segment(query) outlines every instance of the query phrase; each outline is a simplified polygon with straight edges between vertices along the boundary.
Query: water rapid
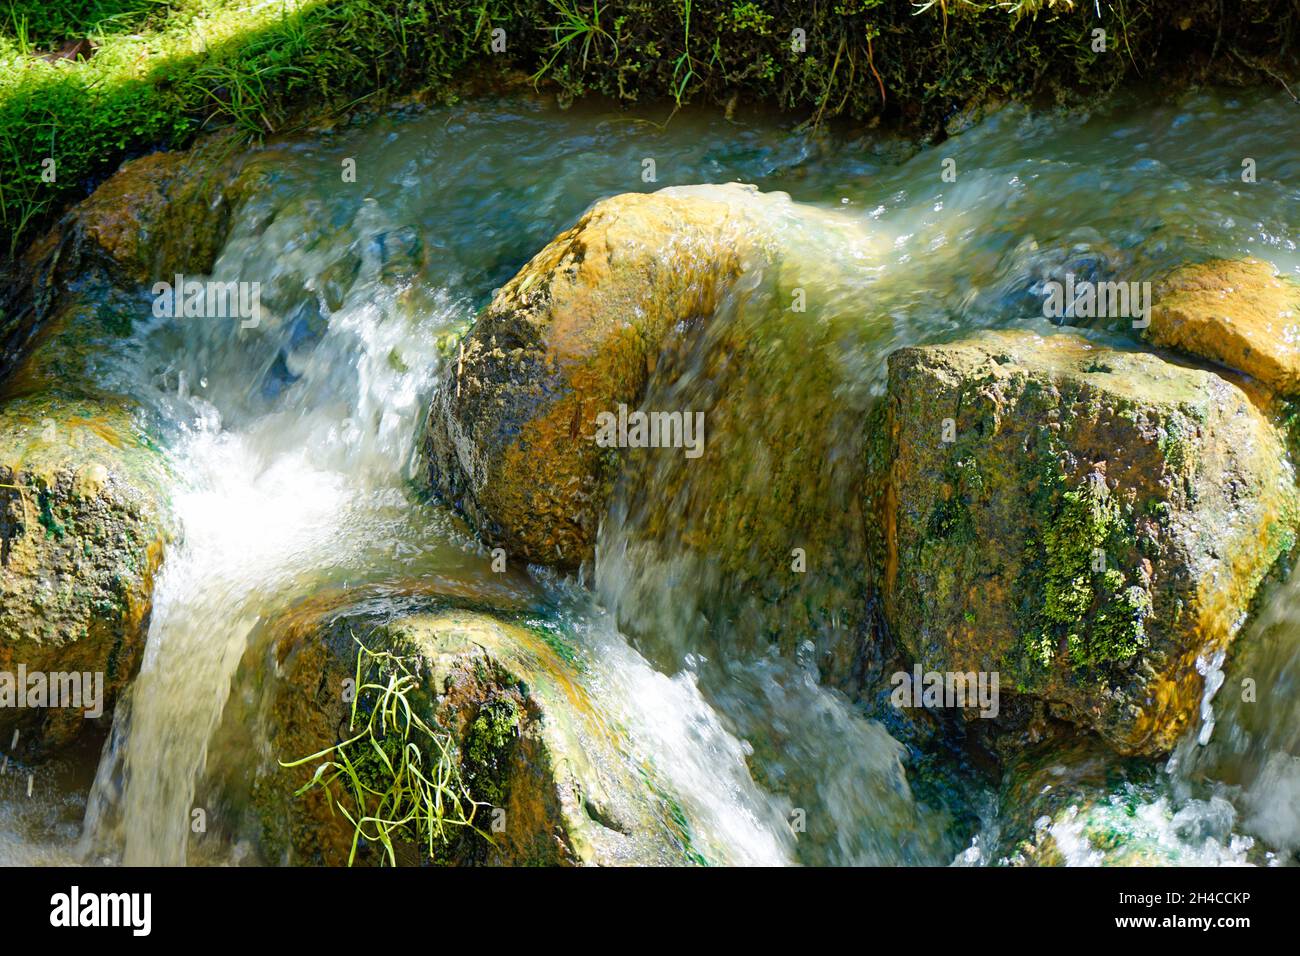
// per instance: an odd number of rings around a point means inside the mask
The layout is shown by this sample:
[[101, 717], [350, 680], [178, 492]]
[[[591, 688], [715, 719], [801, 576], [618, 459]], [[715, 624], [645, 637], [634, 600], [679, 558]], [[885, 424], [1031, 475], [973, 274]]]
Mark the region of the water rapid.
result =
[[[1281, 96], [1191, 94], [1174, 103], [1121, 102], [1098, 115], [1062, 117], [1011, 106], [946, 144], [919, 152], [889, 139], [792, 132], [775, 120], [684, 110], [665, 124], [592, 106], [561, 112], [527, 101], [488, 102], [386, 116], [367, 125], [272, 145], [256, 160], [265, 173], [240, 207], [212, 278], [262, 282], [262, 322], [253, 330], [223, 320], [155, 318], [142, 295], [130, 340], [99, 363], [97, 375], [142, 402], [177, 475], [171, 503], [179, 533], [157, 582], [145, 658], [90, 780], [50, 770], [57, 808], [26, 809], [18, 777], [0, 777], [0, 860], [67, 859], [126, 864], [253, 863], [242, 844], [214, 859], [196, 853], [190, 827], [214, 748], [238, 748], [218, 734], [238, 666], [258, 628], [316, 590], [438, 580], [497, 601], [505, 594], [566, 631], [587, 662], [583, 680], [602, 715], [623, 730], [628, 766], [647, 767], [675, 794], [696, 848], [709, 863], [930, 864], [1002, 862], [1001, 835], [1016, 812], [984, 769], [927, 748], [884, 719], [870, 692], [887, 661], [852, 662], [851, 649], [870, 625], [842, 612], [861, 591], [853, 554], [863, 515], [844, 515], [867, 417], [883, 390], [884, 360], [892, 349], [980, 328], [1041, 327], [1041, 282], [1068, 269], [1081, 277], [1160, 273], [1194, 253], [1259, 256], [1299, 273], [1300, 159], [1292, 106]], [[712, 454], [693, 472], [678, 458], [641, 459], [622, 475], [582, 581], [518, 569], [503, 579], [465, 524], [418, 492], [415, 436], [449, 347], [498, 286], [596, 199], [621, 192], [736, 180], [850, 217], [871, 241], [852, 250], [783, 222], [772, 228], [816, 266], [814, 305], [796, 329], [782, 306], [791, 277], [756, 265], [654, 384], [648, 403], [710, 411]], [[1166, 765], [1106, 768], [1098, 812], [1127, 839], [1157, 846], [1170, 862], [1280, 862], [1300, 850], [1300, 711], [1300, 585], [1294, 577], [1268, 597], [1206, 712], [1215, 722], [1204, 744], [1199, 726]], [[729, 534], [739, 516], [751, 516], [773, 550], [801, 548], [829, 574], [791, 586], [778, 568], [742, 577], [687, 544]], [[1068, 863], [1111, 861], [1070, 815], [1050, 824]], [[730, 512], [711, 510], [699, 491], [723, 476], [739, 491]], [[1239, 181], [1242, 155], [1258, 155], [1269, 174], [1248, 190]], [[782, 524], [782, 505], [806, 502], [801, 527]], [[801, 484], [809, 455], [821, 463], [814, 484]], [[959, 180], [942, 180], [940, 159], [955, 160]], [[642, 181], [644, 157], [654, 157], [658, 182]], [[720, 359], [740, 349], [748, 356], [740, 371]], [[356, 160], [357, 182], [340, 178], [343, 160]]]

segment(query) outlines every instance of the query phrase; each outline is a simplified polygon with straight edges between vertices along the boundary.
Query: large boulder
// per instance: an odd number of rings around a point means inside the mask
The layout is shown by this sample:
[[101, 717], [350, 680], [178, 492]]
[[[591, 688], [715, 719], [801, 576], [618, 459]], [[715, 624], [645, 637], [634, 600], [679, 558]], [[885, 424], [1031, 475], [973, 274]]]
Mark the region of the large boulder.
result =
[[[436, 600], [428, 611], [380, 609], [373, 599], [326, 592], [296, 608], [270, 625], [269, 640], [255, 643], [241, 669], [226, 723], [246, 721], [257, 727], [259, 761], [250, 768], [245, 746], [224, 767], [216, 760], [225, 806], [244, 807], [261, 857], [271, 863], [347, 865], [356, 830], [340, 809], [358, 817], [356, 794], [339, 781], [294, 795], [312, 779], [324, 757], [299, 762], [354, 736], [366, 718], [354, 721], [348, 688], [361, 667], [362, 678], [384, 683], [395, 673], [409, 673], [417, 679], [406, 698], [437, 739], [417, 729], [398, 736], [419, 746], [429, 772], [438, 770], [476, 830], [448, 825], [448, 839], [420, 844], [400, 837], [393, 842], [398, 864], [550, 865], [680, 863], [688, 860], [688, 840], [674, 821], [672, 806], [619, 749], [617, 731], [601, 722], [582, 683], [581, 665], [561, 635], [539, 623], [450, 607]], [[362, 839], [354, 864], [386, 863], [380, 843]], [[368, 691], [354, 696], [361, 715], [373, 707], [377, 696]], [[385, 790], [393, 777], [361, 776], [374, 790]], [[365, 760], [369, 740], [347, 752], [352, 761]], [[370, 795], [367, 811], [375, 812], [379, 797]], [[382, 654], [402, 660], [400, 671]], [[457, 818], [449, 801], [447, 817]]]
[[1214, 260], [1180, 267], [1159, 283], [1146, 336], [1155, 344], [1209, 360], [1250, 375], [1280, 395], [1300, 394], [1300, 285], [1279, 276], [1274, 266], [1256, 259]]
[[742, 271], [758, 277], [782, 262], [790, 233], [814, 220], [819, 241], [803, 255], [805, 286], [820, 266], [817, 259], [849, 256], [867, 241], [856, 222], [744, 185], [667, 188], [652, 194], [625, 194], [595, 204], [573, 228], [559, 235], [500, 290], [478, 318], [442, 380], [429, 416], [425, 444], [435, 490], [469, 517], [485, 539], [526, 560], [572, 568], [592, 556], [597, 528], [622, 460], [618, 450], [597, 444], [598, 415], [637, 408], [656, 369], [689, 343], [713, 315]]
[[37, 756], [67, 743], [85, 725], [87, 711], [100, 713], [95, 723], [110, 720], [114, 700], [139, 667], [145, 642], [155, 576], [170, 532], [167, 465], [142, 408], [103, 383], [99, 357], [128, 334], [141, 302], [125, 289], [173, 277], [174, 272], [203, 273], [210, 270], [226, 234], [231, 208], [255, 182], [254, 174], [235, 175], [241, 165], [218, 134], [183, 152], [159, 152], [127, 162], [25, 254], [0, 305], [0, 604], [0, 673], [18, 676], [88, 674], [99, 698], [92, 707], [0, 708], [0, 736], [18, 729], [18, 753]]
[[18, 753], [37, 756], [68, 742], [93, 719], [111, 720], [113, 700], [138, 669], [145, 643], [153, 583], [168, 535], [166, 462], [133, 402], [89, 385], [87, 358], [110, 328], [123, 319], [110, 300], [95, 306], [75, 297], [67, 301], [46, 328], [35, 352], [0, 389], [0, 675], [27, 674], [25, 694], [42, 675], [51, 688], [59, 675], [88, 675], [98, 700], [76, 706], [0, 707], [0, 733], [8, 747], [12, 730], [19, 730]]
[[1209, 371], [1172, 364], [1156, 356], [1106, 348], [1074, 335], [1041, 336], [1019, 331], [984, 334], [952, 344], [900, 349], [890, 357], [888, 389], [867, 499], [881, 530], [873, 549], [883, 568], [881, 591], [890, 628], [907, 652], [929, 672], [999, 672], [1001, 692], [1045, 700], [1053, 717], [1096, 730], [1123, 753], [1155, 753], [1169, 750], [1196, 713], [1204, 682], [1197, 661], [1230, 644], [1262, 579], [1294, 542], [1296, 491], [1282, 438], [1259, 404], [1267, 399]]
[[[789, 654], [810, 641], [821, 676], [852, 691], [866, 632], [861, 510], [850, 506], [862, 478], [861, 429], [894, 327], [886, 310], [864, 320], [862, 301], [888, 243], [853, 217], [732, 184], [667, 189], [603, 200], [525, 266], [480, 315], [439, 384], [427, 425], [426, 444], [434, 489], [468, 516], [483, 538], [516, 558], [570, 569], [593, 558], [602, 597], [623, 626], [662, 667], [677, 667], [685, 653], [711, 654], [714, 639], [762, 653], [773, 643]], [[682, 442], [620, 448], [598, 440], [602, 421], [643, 414], [679, 416]], [[674, 602], [662, 601], [664, 586], [674, 587]]]

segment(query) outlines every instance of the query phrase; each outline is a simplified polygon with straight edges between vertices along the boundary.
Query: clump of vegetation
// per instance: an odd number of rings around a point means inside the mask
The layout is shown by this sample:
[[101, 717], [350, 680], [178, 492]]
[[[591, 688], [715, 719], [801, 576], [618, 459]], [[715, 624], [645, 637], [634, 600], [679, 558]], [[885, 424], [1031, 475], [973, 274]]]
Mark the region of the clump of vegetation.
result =
[[472, 831], [490, 842], [492, 837], [474, 825], [476, 811], [484, 805], [475, 801], [462, 779], [455, 742], [451, 735], [435, 728], [419, 715], [416, 701], [421, 682], [409, 666], [409, 660], [391, 653], [371, 650], [359, 643], [348, 738], [318, 753], [280, 765], [288, 769], [321, 760], [310, 780], [294, 794], [298, 797], [316, 787], [324, 790], [332, 810], [342, 813], [355, 829], [348, 864], [354, 863], [361, 840], [383, 847], [386, 860], [396, 866], [395, 843], [404, 842], [423, 847], [431, 860], [438, 860], [454, 838]]
[[497, 697], [484, 704], [471, 724], [466, 739], [464, 767], [467, 783], [493, 807], [504, 807], [507, 795], [505, 780], [509, 758], [515, 743], [521, 712], [515, 701], [508, 697]]
[[[45, 4], [0, 0], [0, 253], [16, 254], [25, 239], [129, 156], [160, 147], [183, 146], [205, 127], [233, 126], [251, 139], [283, 131], [308, 109], [351, 106], [362, 100], [421, 89], [454, 98], [456, 83], [472, 74], [521, 71], [571, 97], [595, 93], [619, 99], [728, 102], [737, 97], [803, 113], [817, 123], [835, 116], [884, 120], [909, 131], [942, 136], [945, 121], [975, 103], [1032, 96], [1058, 100], [1108, 92], [1127, 76], [1177, 71], [1191, 78], [1282, 83], [1280, 70], [1293, 63], [1300, 9], [1288, 0], [1250, 0], [1227, 12], [1219, 0], [1118, 0], [1102, 4], [1047, 0], [1009, 2], [842, 0], [816, 5], [769, 5], [746, 0], [239, 0], [70, 0]], [[1106, 30], [1106, 49], [1096, 49], [1097, 29]]]
[[944, 475], [944, 496], [936, 506], [930, 517], [928, 532], [928, 537], [934, 539], [958, 539], [964, 544], [969, 542], [974, 534], [969, 512], [971, 498], [982, 489], [983, 480], [974, 457], [969, 455], [949, 464]]

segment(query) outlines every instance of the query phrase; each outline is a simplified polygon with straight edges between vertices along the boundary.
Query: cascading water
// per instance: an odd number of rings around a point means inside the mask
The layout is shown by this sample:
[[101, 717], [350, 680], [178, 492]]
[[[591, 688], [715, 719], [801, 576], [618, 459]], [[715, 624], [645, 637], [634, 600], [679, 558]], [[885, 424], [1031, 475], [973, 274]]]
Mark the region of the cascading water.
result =
[[[88, 830], [98, 838], [113, 829], [126, 863], [184, 863], [189, 815], [206, 750], [252, 627], [278, 604], [325, 584], [408, 568], [416, 572], [446, 549], [446, 520], [415, 520], [401, 487], [418, 400], [437, 364], [436, 335], [456, 313], [443, 303], [416, 314], [398, 304], [400, 290], [384, 282], [381, 258], [362, 254], [351, 289], [309, 351], [300, 344], [315, 333], [303, 310], [319, 303], [308, 286], [349, 251], [337, 248], [295, 250], [286, 229], [301, 230], [303, 221], [288, 217], [257, 232], [247, 219], [236, 229], [212, 276], [220, 281], [248, 275], [279, 254], [266, 282], [273, 291], [256, 334], [245, 335], [237, 323], [164, 321], [142, 331], [134, 376], [167, 389], [157, 399], [176, 418], [175, 469], [185, 477], [172, 502], [184, 536], [169, 558], [157, 586], [148, 650], [132, 695], [120, 708], [113, 744], [102, 765]], [[366, 236], [385, 235], [369, 203], [358, 210], [355, 227]], [[399, 351], [416, 371], [398, 371], [387, 364]]]
[[[998, 802], [995, 782], [891, 737], [870, 703], [883, 661], [855, 662], [850, 650], [870, 625], [845, 613], [860, 589], [854, 550], [863, 516], [848, 513], [866, 417], [878, 399], [890, 350], [976, 328], [1042, 324], [1040, 282], [1055, 275], [1159, 274], [1194, 253], [1262, 256], [1291, 273], [1300, 269], [1293, 233], [1300, 211], [1300, 149], [1286, 149], [1294, 110], [1279, 97], [1192, 96], [1179, 103], [1063, 119], [1010, 108], [948, 143], [903, 160], [871, 141], [829, 145], [828, 138], [686, 111], [664, 126], [583, 109], [562, 113], [508, 102], [394, 117], [317, 141], [277, 146], [257, 160], [267, 173], [241, 206], [213, 278], [262, 283], [262, 322], [254, 329], [221, 319], [153, 319], [145, 297], [129, 347], [102, 362], [101, 375], [148, 406], [178, 476], [171, 503], [180, 534], [159, 577], [144, 666], [118, 713], [91, 792], [79, 850], [88, 860], [175, 864], [194, 859], [189, 826], [238, 664], [257, 626], [319, 588], [425, 578], [453, 579], [485, 593], [503, 587], [483, 551], [460, 521], [412, 492], [414, 438], [448, 340], [524, 261], [600, 196], [667, 185], [740, 180], [835, 209], [862, 224], [867, 253], [782, 225], [784, 242], [816, 266], [814, 281], [778, 264], [758, 264], [661, 370], [645, 404], [709, 411], [711, 455], [697, 468], [667, 457], [629, 461], [600, 532], [592, 590], [539, 571], [507, 584], [565, 628], [590, 662], [588, 687], [599, 708], [626, 731], [629, 762], [652, 768], [674, 793], [704, 856], [715, 863], [997, 863], [999, 834], [1014, 808]], [[1186, 740], [1170, 767], [1112, 795], [1175, 860], [1279, 860], [1300, 846], [1295, 816], [1297, 611], [1293, 579], [1261, 610], [1226, 669], [1208, 745]], [[69, 812], [33, 817], [8, 777], [0, 814], [25, 836], [0, 842], [5, 861], [47, 858], [72, 842]], [[745, 576], [697, 555], [688, 542], [732, 531], [745, 514]], [[1054, 825], [1069, 862], [1104, 862], [1108, 856], [1067, 820]], [[1237, 177], [1241, 156], [1260, 154], [1274, 173], [1245, 189]], [[724, 481], [735, 512], [709, 513], [707, 491]], [[815, 573], [794, 580], [788, 561], [798, 547]], [[793, 286], [808, 287], [807, 311], [787, 309]], [[641, 182], [643, 157], [654, 156], [661, 183]], [[800, 485], [808, 457], [821, 462], [814, 487]], [[1257, 685], [1256, 702], [1237, 701], [1246, 676]], [[958, 181], [944, 182], [940, 158], [954, 159]], [[82, 781], [56, 784], [75, 806]], [[356, 160], [356, 183], [339, 176], [343, 159]], [[743, 350], [740, 368], [717, 360]]]
[[[201, 784], [208, 748], [255, 625], [324, 585], [452, 575], [489, 589], [489, 561], [441, 509], [411, 502], [411, 442], [441, 357], [436, 344], [473, 314], [456, 261], [438, 255], [459, 238], [442, 227], [422, 235], [409, 221], [430, 211], [414, 207], [400, 181], [379, 180], [385, 203], [371, 196], [280, 191], [259, 195], [243, 211], [211, 276], [217, 281], [261, 280], [263, 313], [256, 329], [243, 329], [238, 322], [157, 320], [140, 329], [136, 349], [114, 375], [138, 392], [141, 381], [157, 385], [148, 402], [174, 433], [175, 472], [184, 477], [171, 502], [183, 535], [158, 582], [146, 659], [131, 694], [121, 704], [87, 813], [87, 850], [129, 864], [185, 863], [192, 808], [202, 805]], [[587, 618], [576, 616], [570, 629], [589, 635], [594, 674], [610, 686], [598, 699], [617, 714], [644, 761], [652, 756], [690, 818], [695, 846], [720, 862], [776, 863], [789, 859], [791, 841], [781, 803], [755, 787], [745, 767], [744, 746], [725, 730], [688, 679], [658, 675], [615, 633]], [[308, 239], [318, 216], [335, 223], [330, 237], [354, 236], [349, 243]], [[467, 253], [466, 273], [479, 269], [477, 247]], [[437, 151], [422, 162], [434, 168], [443, 160]], [[462, 203], [438, 211], [454, 218]]]

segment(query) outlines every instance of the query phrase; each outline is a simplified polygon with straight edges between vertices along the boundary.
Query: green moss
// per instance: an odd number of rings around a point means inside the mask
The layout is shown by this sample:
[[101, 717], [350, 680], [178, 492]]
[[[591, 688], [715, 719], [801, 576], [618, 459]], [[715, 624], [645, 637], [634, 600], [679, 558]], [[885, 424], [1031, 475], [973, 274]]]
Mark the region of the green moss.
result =
[[132, 316], [127, 310], [115, 308], [106, 304], [101, 304], [96, 311], [97, 318], [104, 330], [114, 336], [124, 338], [130, 335], [133, 327]]
[[508, 792], [508, 772], [512, 755], [517, 744], [521, 711], [517, 703], [509, 697], [496, 697], [481, 707], [466, 735], [462, 759], [462, 769], [472, 793], [496, 807], [504, 807]]
[[954, 450], [953, 457], [945, 468], [942, 493], [927, 521], [926, 535], [919, 543], [916, 561], [920, 572], [932, 588], [931, 599], [937, 607], [947, 606], [957, 597], [954, 593], [963, 568], [978, 547], [978, 539], [970, 510], [973, 501], [983, 488], [983, 481], [973, 457]]
[[66, 526], [60, 522], [54, 513], [51, 502], [52, 496], [48, 489], [41, 489], [37, 496], [39, 508], [39, 522], [45, 529], [47, 538], [51, 537], [61, 539], [66, 534]]
[[928, 526], [928, 538], [942, 540], [955, 539], [961, 542], [968, 542], [973, 538], [974, 531], [969, 512], [971, 500], [984, 486], [974, 456], [965, 456], [950, 463], [944, 475], [944, 486], [948, 496], [940, 500], [931, 514]]
[[1182, 473], [1190, 467], [1194, 467], [1194, 452], [1193, 435], [1189, 434], [1179, 418], [1171, 418], [1160, 431], [1158, 445], [1170, 469]]
[[1096, 614], [1086, 641], [1079, 640], [1070, 645], [1071, 657], [1076, 667], [1093, 668], [1130, 660], [1146, 643], [1144, 624], [1152, 609], [1150, 594], [1144, 588], [1134, 585], [1125, 587], [1124, 578], [1119, 572], [1109, 572], [1100, 595], [1100, 608]]
[[1034, 497], [1045, 518], [1040, 542], [1030, 542], [1026, 564], [1030, 571], [1028, 626], [1024, 635], [1024, 649], [1032, 665], [1045, 668], [1053, 665], [1063, 645], [1073, 670], [1089, 671], [1130, 661], [1146, 643], [1145, 622], [1152, 609], [1148, 591], [1134, 583], [1114, 564], [1136, 545], [1125, 509], [1111, 496], [1103, 478], [1090, 474], [1075, 487], [1067, 489], [1065, 477], [1050, 468]]
[[1282, 428], [1290, 458], [1293, 463], [1300, 463], [1300, 399], [1282, 399], [1280, 403], [1279, 422]]

